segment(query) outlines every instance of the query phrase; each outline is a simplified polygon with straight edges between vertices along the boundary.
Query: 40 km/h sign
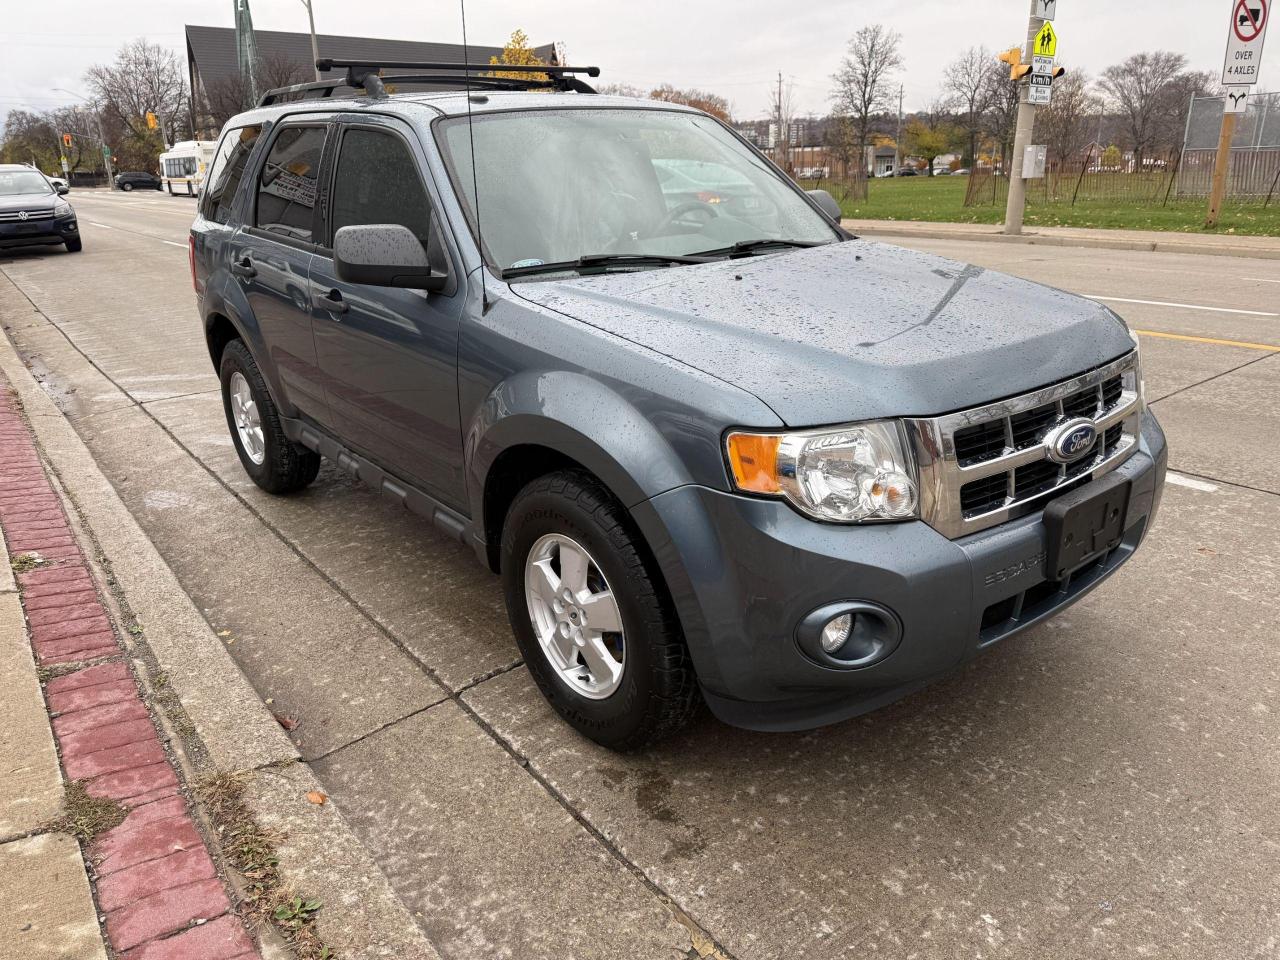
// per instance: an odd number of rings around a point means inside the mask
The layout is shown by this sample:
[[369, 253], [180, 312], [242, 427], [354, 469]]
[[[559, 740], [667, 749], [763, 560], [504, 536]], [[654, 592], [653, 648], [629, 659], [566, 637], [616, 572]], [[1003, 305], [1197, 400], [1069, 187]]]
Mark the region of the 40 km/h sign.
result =
[[1231, 17], [1222, 83], [1230, 86], [1257, 84], [1263, 48], [1272, 0], [1235, 0]]

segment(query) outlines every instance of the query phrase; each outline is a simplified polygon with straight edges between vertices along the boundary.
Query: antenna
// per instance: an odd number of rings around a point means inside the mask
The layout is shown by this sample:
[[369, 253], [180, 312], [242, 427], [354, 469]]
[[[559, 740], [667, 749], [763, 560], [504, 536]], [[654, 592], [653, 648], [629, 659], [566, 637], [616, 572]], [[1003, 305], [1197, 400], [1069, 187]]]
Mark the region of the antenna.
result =
[[459, 0], [461, 10], [465, 84], [470, 154], [473, 182], [473, 200], [475, 209], [477, 241], [482, 259], [482, 264], [479, 274], [482, 296], [482, 314], [488, 312], [487, 291], [483, 266], [484, 250], [482, 232], [478, 179], [476, 165], [471, 95], [470, 71], [471, 67], [467, 37], [465, 5], [465, 0]]

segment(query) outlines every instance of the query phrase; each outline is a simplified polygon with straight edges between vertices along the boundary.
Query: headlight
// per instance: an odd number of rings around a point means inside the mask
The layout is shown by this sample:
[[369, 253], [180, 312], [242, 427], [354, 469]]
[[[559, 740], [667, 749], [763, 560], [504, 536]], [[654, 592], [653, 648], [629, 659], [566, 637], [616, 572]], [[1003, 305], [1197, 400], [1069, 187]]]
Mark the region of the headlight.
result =
[[70, 204], [64, 200], [57, 200], [54, 206], [54, 213], [55, 217], [66, 217], [73, 215], [73, 210]]
[[785, 434], [733, 432], [726, 437], [726, 449], [734, 484], [739, 491], [784, 498], [804, 514], [818, 520], [843, 523], [907, 520], [918, 517], [918, 490], [914, 463], [908, 453], [903, 429], [897, 421], [874, 421], [827, 430]]

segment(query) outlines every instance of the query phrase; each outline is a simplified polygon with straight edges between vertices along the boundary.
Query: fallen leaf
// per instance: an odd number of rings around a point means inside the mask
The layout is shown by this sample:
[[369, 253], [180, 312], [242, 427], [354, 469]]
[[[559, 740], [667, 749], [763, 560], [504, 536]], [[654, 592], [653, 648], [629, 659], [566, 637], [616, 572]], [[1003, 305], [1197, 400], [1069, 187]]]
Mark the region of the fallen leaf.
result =
[[286, 716], [281, 714], [273, 713], [272, 715], [282, 727], [287, 731], [291, 731], [297, 727], [298, 723], [297, 718]]
[[229, 630], [218, 631], [218, 636], [225, 637], [231, 635]]
[[307, 792], [306, 796], [307, 800], [314, 805], [324, 805], [327, 801], [328, 798], [326, 794], [317, 790]]

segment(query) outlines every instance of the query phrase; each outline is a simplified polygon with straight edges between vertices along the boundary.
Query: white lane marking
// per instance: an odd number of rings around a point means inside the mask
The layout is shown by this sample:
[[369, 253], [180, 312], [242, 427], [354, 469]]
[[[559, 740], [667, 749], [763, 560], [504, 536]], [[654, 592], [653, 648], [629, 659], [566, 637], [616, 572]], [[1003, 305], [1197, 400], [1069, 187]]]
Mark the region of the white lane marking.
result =
[[1099, 295], [1081, 294], [1086, 298], [1100, 301], [1139, 304], [1224, 313], [1266, 317], [1280, 317], [1278, 313], [1226, 308], [1184, 303], [1136, 299]]
[[1247, 281], [1270, 283], [1275, 283], [1280, 284], [1280, 279], [1273, 279], [1250, 277], [1243, 277], [1240, 279]]
[[168, 240], [161, 240], [161, 242], [167, 244], [181, 247], [186, 248], [189, 244]]
[[1208, 493], [1217, 492], [1220, 488], [1216, 485], [1194, 479], [1169, 471], [1166, 475], [1167, 482], [1199, 491]]
[[114, 227], [105, 224], [90, 220], [85, 222], [87, 222], [94, 226], [110, 230], [114, 229]]

